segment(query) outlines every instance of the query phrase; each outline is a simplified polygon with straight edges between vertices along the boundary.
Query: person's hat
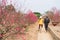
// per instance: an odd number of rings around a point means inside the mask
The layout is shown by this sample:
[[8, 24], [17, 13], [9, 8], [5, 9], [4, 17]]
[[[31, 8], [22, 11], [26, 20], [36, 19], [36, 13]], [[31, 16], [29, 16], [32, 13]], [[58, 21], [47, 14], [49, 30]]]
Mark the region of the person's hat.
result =
[[42, 18], [42, 16], [39, 17]]

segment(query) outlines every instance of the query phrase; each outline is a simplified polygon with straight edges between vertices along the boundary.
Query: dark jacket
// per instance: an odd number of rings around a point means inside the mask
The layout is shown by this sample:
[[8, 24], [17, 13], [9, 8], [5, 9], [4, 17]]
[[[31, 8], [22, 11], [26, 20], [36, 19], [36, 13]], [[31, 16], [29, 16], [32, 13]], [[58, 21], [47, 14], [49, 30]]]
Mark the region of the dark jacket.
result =
[[44, 24], [48, 24], [50, 21], [50, 19], [48, 17], [44, 19]]

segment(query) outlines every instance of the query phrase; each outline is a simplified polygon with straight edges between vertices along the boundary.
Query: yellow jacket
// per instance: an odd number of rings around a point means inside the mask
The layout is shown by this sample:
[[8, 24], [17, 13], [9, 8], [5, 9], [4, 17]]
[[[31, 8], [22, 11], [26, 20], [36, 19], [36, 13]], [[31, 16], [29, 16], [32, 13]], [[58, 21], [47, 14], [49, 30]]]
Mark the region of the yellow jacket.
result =
[[43, 20], [44, 22], [43, 18], [39, 19], [38, 22], [39, 24], [43, 24], [44, 23]]

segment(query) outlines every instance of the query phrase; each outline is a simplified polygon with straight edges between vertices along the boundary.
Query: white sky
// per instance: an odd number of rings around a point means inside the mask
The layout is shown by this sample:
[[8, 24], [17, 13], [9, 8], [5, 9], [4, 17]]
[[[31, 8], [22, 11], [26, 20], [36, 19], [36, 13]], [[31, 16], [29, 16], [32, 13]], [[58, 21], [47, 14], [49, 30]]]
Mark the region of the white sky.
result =
[[[55, 7], [59, 9], [60, 9], [60, 0], [12, 0], [12, 4], [16, 3], [15, 4], [17, 5], [15, 5], [16, 9], [20, 10], [24, 11], [25, 8], [25, 12], [30, 9], [33, 11], [34, 11], [38, 12], [43, 13], [48, 10], [49, 10], [53, 7]], [[10, 0], [8, 0], [8, 4], [10, 4], [9, 1]], [[21, 8], [22, 9], [20, 9], [20, 8]]]

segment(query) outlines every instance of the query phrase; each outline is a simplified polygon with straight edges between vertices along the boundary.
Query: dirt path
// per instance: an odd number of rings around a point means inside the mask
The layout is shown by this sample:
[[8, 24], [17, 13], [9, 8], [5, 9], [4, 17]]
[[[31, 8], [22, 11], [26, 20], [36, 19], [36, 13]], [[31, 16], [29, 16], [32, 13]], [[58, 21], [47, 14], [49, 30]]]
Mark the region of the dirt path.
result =
[[53, 40], [52, 36], [51, 35], [48, 31], [46, 33], [44, 26], [41, 30], [41, 31], [38, 32], [38, 40]]
[[37, 37], [38, 31], [37, 30], [38, 26], [37, 28], [37, 23], [35, 24], [33, 24], [30, 26], [29, 27], [27, 34], [26, 40], [37, 40], [37, 39], [38, 35]]
[[48, 32], [41, 32], [43, 33], [38, 32], [38, 40], [53, 40], [53, 39], [50, 33]]
[[29, 30], [28, 31], [27, 40], [53, 40], [53, 39], [50, 33], [49, 32], [45, 32], [44, 26], [41, 30], [41, 31], [42, 32], [38, 31], [38, 23], [35, 24], [30, 26]]

